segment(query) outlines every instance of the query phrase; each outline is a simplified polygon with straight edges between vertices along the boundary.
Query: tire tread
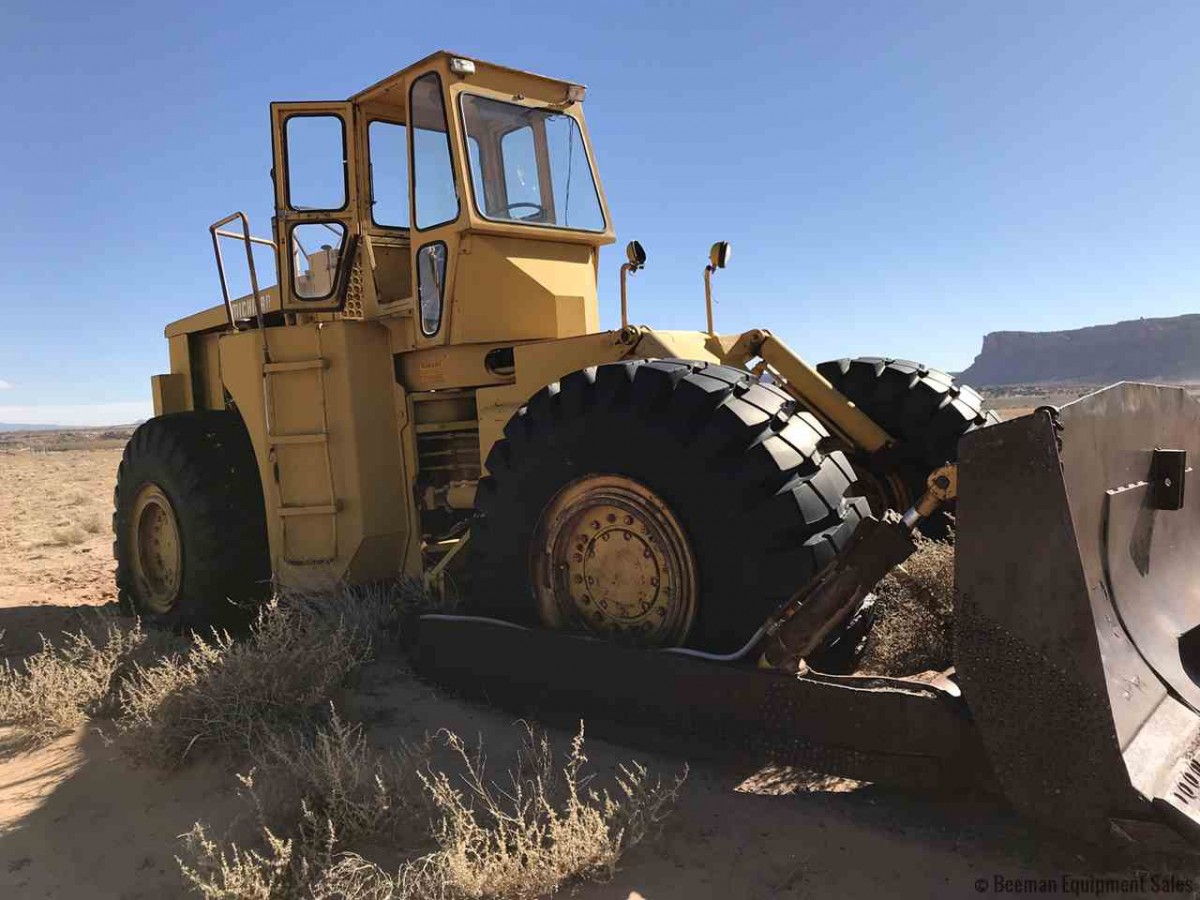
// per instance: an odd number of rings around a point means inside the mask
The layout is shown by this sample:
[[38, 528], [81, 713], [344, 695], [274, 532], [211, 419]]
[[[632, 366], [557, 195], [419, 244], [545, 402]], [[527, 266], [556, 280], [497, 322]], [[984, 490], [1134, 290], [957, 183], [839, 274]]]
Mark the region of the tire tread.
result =
[[744, 370], [685, 359], [626, 360], [577, 371], [540, 390], [516, 413], [487, 457], [488, 475], [481, 480], [476, 498], [474, 607], [479, 612], [526, 622], [537, 620], [528, 579], [528, 549], [538, 515], [555, 492], [575, 477], [598, 471], [625, 474], [647, 484], [675, 510], [689, 536], [700, 567], [700, 609], [689, 645], [716, 650], [734, 649], [847, 542], [868, 508], [852, 488], [853, 471], [840, 452], [823, 453], [824, 428], [777, 386], [760, 383]]
[[[249, 436], [236, 412], [207, 410], [154, 417], [138, 427], [127, 444], [120, 462], [114, 496], [113, 530], [118, 598], [125, 612], [140, 614], [157, 625], [180, 628], [202, 628], [232, 620], [234, 603], [257, 599], [269, 590], [270, 568], [262, 488]], [[139, 606], [132, 568], [131, 548], [127, 546], [133, 502], [139, 488], [151, 480], [167, 494], [175, 511], [183, 544], [183, 579], [179, 601], [167, 614], [156, 614]]]

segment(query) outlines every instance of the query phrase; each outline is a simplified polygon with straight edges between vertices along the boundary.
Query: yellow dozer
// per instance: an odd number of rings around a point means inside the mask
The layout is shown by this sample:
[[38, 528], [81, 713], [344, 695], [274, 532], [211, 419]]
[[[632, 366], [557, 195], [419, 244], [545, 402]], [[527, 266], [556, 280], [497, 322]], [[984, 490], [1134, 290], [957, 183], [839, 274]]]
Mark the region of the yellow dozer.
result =
[[[1184, 503], [1187, 451], [1200, 443], [1198, 407], [1178, 389], [1122, 385], [1069, 406], [997, 425], [976, 393], [943, 373], [908, 361], [869, 357], [807, 365], [766, 329], [719, 335], [712, 318], [712, 276], [729, 261], [729, 245], [715, 243], [704, 271], [705, 331], [664, 331], [628, 323], [625, 280], [647, 262], [635, 241], [621, 270], [621, 329], [599, 330], [597, 256], [614, 232], [583, 115], [585, 87], [440, 51], [345, 100], [272, 103], [274, 215], [270, 237], [255, 237], [241, 212], [210, 226], [224, 303], [166, 326], [171, 372], [152, 377], [155, 416], [132, 435], [118, 475], [114, 521], [118, 590], [127, 609], [166, 627], [202, 628], [228, 621], [273, 589], [421, 578], [430, 591], [461, 602], [456, 614], [423, 615], [408, 631], [419, 670], [462, 691], [551, 715], [553, 710], [714, 748], [878, 779], [990, 783], [1028, 812], [1098, 834], [1163, 820], [1194, 836], [1200, 799], [1198, 599], [1190, 552], [1200, 503]], [[956, 668], [893, 678], [855, 676], [849, 646], [861, 635], [873, 585], [914, 550], [914, 530], [942, 533], [954, 517], [958, 539]], [[231, 297], [226, 270], [235, 257], [249, 277], [250, 293]], [[268, 287], [255, 266], [255, 246], [273, 254], [277, 278]]]

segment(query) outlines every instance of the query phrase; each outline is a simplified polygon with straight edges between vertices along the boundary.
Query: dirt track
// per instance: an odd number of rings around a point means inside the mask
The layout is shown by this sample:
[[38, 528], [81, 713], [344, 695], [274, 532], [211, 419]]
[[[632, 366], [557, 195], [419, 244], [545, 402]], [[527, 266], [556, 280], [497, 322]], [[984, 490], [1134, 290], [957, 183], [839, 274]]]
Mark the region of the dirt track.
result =
[[[571, 895], [586, 900], [624, 900], [636, 891], [647, 900], [695, 898], [976, 896], [976, 879], [1035, 877], [1057, 879], [1063, 872], [1094, 873], [1099, 865], [1076, 846], [1032, 828], [987, 797], [932, 798], [904, 795], [873, 786], [813, 779], [800, 773], [740, 771], [694, 767], [661, 840], [634, 849], [611, 884], [581, 886]], [[94, 731], [82, 731], [43, 750], [0, 760], [0, 898], [165, 898], [185, 895], [174, 860], [180, 836], [200, 817], [220, 826], [235, 814], [233, 773], [203, 762], [172, 774], [133, 768]], [[20, 655], [37, 647], [37, 633], [70, 628], [84, 607], [113, 602], [108, 506], [119, 451], [99, 450], [62, 453], [0, 453], [0, 620], [6, 654]], [[350, 713], [368, 724], [370, 740], [384, 747], [446, 726], [465, 736], [481, 736], [498, 767], [512, 759], [520, 733], [506, 714], [444, 697], [409, 677], [396, 657], [370, 665], [347, 703]], [[602, 771], [633, 755], [666, 776], [683, 767], [684, 760], [611, 746], [592, 737], [587, 744], [592, 762]], [[565, 748], [570, 736], [559, 733], [555, 745]], [[105, 527], [89, 533], [96, 514]]]

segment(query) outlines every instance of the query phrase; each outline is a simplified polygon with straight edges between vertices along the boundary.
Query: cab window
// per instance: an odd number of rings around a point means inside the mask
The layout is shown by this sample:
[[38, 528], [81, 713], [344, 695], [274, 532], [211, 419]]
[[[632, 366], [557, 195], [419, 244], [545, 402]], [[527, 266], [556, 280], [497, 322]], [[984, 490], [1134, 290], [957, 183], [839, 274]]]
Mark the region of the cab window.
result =
[[406, 130], [404, 125], [382, 120], [371, 121], [368, 130], [371, 182], [372, 220], [378, 226], [407, 229], [409, 225], [408, 184], [408, 154]]
[[415, 226], [420, 230], [435, 227], [457, 219], [460, 209], [453, 171], [448, 133], [440, 79], [435, 73], [429, 73], [415, 80], [410, 90], [410, 118], [414, 183]]
[[538, 178], [539, 173], [532, 126], [523, 126], [507, 133], [500, 140], [501, 153], [504, 169], [504, 188], [510, 212], [519, 212], [518, 207], [529, 209], [542, 209], [543, 203]]
[[316, 114], [298, 114], [287, 117], [285, 125], [287, 186], [288, 205], [295, 210], [341, 210], [346, 205], [347, 179], [345, 135], [342, 119], [334, 115]]
[[477, 211], [487, 219], [529, 225], [588, 231], [604, 231], [605, 222], [594, 178], [579, 126], [574, 117], [548, 109], [529, 107], [470, 94], [461, 95], [461, 111], [471, 159], [472, 191]]

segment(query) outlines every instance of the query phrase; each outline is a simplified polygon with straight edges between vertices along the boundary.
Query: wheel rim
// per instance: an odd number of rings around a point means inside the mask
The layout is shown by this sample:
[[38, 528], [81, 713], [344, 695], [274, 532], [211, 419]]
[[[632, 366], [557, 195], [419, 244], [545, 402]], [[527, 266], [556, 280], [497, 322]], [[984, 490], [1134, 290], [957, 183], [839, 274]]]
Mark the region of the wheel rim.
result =
[[150, 483], [142, 486], [136, 495], [131, 520], [131, 538], [133, 570], [139, 596], [144, 607], [151, 612], [162, 614], [171, 610], [178, 598], [182, 572], [181, 543], [177, 520], [169, 499], [157, 485]]
[[695, 559], [685, 532], [668, 505], [644, 484], [619, 475], [588, 475], [573, 482], [559, 491], [542, 512], [535, 534], [530, 563], [535, 597], [542, 620], [548, 627], [581, 629], [652, 646], [666, 646], [682, 644], [695, 618], [697, 574]]

